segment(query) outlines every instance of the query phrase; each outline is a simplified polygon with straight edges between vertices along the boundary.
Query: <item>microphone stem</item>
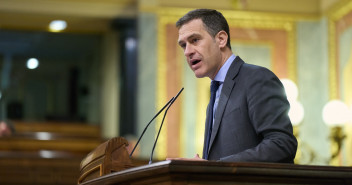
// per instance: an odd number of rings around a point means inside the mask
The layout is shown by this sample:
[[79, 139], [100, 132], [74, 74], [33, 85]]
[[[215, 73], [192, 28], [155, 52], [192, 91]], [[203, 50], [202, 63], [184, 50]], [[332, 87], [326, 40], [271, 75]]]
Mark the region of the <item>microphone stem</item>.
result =
[[157, 113], [147, 125], [144, 129], [142, 133], [134, 147], [130, 154], [130, 158], [131, 157], [140, 141], [147, 129], [153, 120], [167, 107], [175, 98], [173, 98], [175, 97], [171, 98], [163, 108]]
[[152, 162], [153, 155], [156, 145], [157, 142], [162, 128], [166, 115], [169, 109], [175, 100], [176, 98], [173, 99], [173, 100], [169, 105], [165, 111], [160, 127], [155, 141], [153, 146], [149, 162], [150, 165]]

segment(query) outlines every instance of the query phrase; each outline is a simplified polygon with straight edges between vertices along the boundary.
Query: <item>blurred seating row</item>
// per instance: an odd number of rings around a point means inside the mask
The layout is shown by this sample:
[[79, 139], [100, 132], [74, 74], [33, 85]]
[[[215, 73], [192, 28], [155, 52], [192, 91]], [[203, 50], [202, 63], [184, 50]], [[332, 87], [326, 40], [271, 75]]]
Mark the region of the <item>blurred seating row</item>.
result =
[[89, 125], [81, 123], [47, 122], [30, 122], [12, 121], [16, 131], [12, 136], [0, 137], [0, 184], [4, 184], [8, 185], [15, 184], [27, 185], [32, 184], [41, 185], [62, 184], [60, 185], [76, 184], [79, 176], [79, 169], [81, 160], [91, 151], [104, 141], [101, 137], [99, 126]]

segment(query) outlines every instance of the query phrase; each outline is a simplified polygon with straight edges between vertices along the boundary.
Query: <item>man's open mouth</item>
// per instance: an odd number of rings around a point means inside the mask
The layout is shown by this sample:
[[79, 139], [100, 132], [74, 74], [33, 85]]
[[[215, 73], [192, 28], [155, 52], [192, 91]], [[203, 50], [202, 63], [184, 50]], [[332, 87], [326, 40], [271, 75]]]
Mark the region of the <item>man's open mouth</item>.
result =
[[194, 65], [200, 62], [202, 60], [194, 60], [193, 62], [192, 60], [192, 65]]

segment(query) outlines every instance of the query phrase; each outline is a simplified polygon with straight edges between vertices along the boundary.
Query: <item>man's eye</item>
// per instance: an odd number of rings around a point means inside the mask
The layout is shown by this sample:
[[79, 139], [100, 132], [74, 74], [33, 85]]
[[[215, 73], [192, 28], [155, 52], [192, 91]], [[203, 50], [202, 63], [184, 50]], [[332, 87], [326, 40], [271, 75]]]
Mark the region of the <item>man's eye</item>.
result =
[[192, 43], [196, 43], [199, 39], [196, 38], [192, 40]]

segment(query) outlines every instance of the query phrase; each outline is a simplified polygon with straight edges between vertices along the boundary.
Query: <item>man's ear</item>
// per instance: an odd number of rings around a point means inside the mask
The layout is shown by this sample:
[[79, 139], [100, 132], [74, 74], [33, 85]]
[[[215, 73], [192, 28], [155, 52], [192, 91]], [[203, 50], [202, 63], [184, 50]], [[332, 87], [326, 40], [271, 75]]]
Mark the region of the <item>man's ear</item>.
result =
[[228, 38], [228, 35], [225, 31], [221, 30], [223, 31], [219, 31], [216, 36], [217, 39], [219, 43], [219, 47], [222, 48], [226, 47], [227, 42]]

